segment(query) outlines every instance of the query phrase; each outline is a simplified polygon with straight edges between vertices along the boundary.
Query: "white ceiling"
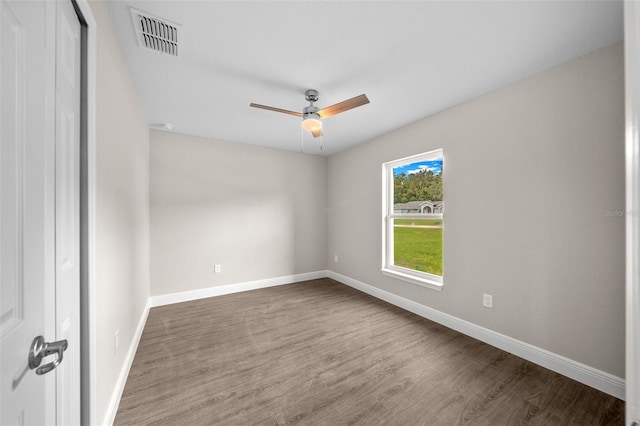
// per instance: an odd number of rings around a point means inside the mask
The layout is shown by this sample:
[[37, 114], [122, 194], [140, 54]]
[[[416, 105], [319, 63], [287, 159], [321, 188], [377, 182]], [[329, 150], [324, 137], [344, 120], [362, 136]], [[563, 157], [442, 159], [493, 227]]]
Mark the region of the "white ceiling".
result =
[[[317, 141], [305, 134], [304, 152], [329, 155], [555, 65], [623, 39], [623, 6], [621, 1], [292, 1], [167, 1], [109, 0], [109, 7], [150, 126], [165, 122], [174, 124], [173, 132], [288, 150], [301, 150], [300, 118], [248, 107], [252, 102], [298, 111], [308, 104], [304, 99], [304, 91], [310, 87], [321, 92], [316, 106], [321, 108], [366, 92], [372, 103], [324, 120], [323, 152]], [[183, 54], [179, 59], [138, 47], [129, 10], [130, 6], [184, 26]]]

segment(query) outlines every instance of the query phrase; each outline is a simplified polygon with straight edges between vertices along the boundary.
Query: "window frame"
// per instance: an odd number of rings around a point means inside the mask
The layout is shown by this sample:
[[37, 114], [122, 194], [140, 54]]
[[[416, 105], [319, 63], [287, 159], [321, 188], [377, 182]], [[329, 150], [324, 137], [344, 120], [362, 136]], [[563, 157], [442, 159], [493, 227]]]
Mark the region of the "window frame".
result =
[[393, 223], [394, 219], [441, 219], [443, 226], [443, 236], [444, 234], [444, 213], [415, 214], [411, 213], [394, 213], [394, 178], [393, 169], [400, 166], [420, 161], [427, 161], [442, 158], [444, 171], [444, 153], [442, 148], [383, 163], [382, 168], [382, 263], [381, 270], [382, 274], [431, 289], [441, 291], [444, 284], [444, 269], [442, 276], [394, 265], [394, 228]]

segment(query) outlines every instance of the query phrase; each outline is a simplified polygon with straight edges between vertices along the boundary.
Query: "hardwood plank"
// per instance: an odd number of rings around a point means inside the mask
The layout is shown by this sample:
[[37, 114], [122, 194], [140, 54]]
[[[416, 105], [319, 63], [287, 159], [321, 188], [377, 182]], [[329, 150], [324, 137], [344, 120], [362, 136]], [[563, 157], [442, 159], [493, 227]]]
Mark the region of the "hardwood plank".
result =
[[486, 344], [374, 298], [329, 279], [321, 279], [294, 284], [159, 307], [151, 310], [116, 416], [115, 425], [283, 425], [288, 424], [331, 425], [622, 425], [624, 421], [624, 402]]

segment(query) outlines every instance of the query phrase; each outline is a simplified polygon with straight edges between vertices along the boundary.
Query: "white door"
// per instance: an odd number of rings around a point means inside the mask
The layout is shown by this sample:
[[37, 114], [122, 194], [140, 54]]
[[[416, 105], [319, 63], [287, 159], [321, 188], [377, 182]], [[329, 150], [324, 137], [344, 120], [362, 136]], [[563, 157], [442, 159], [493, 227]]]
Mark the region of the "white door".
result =
[[79, 168], [80, 150], [80, 80], [80, 23], [70, 0], [56, 1], [56, 79], [55, 83], [56, 155], [55, 227], [56, 231], [55, 257], [56, 273], [56, 329], [55, 340], [65, 340], [69, 342], [69, 346], [64, 355], [64, 361], [57, 369], [57, 425], [80, 425], [80, 344], [80, 253], [79, 248], [80, 234]]
[[626, 276], [627, 285], [626, 300], [627, 305], [626, 344], [626, 425], [640, 426], [640, 52], [640, 3], [631, 1], [625, 1], [625, 83], [626, 117]]
[[[78, 276], [78, 202], [79, 78], [79, 24], [70, 2], [22, 1], [0, 0], [0, 229], [0, 374], [0, 425], [79, 425], [79, 358], [78, 313], [79, 307]], [[50, 372], [38, 375], [35, 366], [29, 367], [29, 353], [36, 336], [42, 336], [47, 343], [67, 339], [68, 349], [62, 353], [63, 344], [35, 348], [33, 355], [43, 355], [39, 368], [51, 366], [63, 355], [63, 362]], [[71, 76], [72, 84], [61, 81]], [[44, 348], [53, 353], [44, 356]]]
[[51, 274], [53, 226], [48, 217], [53, 212], [46, 199], [52, 197], [47, 183], [53, 171], [50, 167], [53, 139], [46, 131], [47, 123], [47, 72], [53, 71], [48, 61], [45, 23], [49, 19], [47, 10], [41, 3], [0, 0], [0, 81], [0, 185], [1, 189], [0, 208], [0, 273], [1, 279], [0, 310], [0, 358], [2, 379], [0, 425], [46, 424], [54, 413], [55, 389], [55, 377], [51, 375], [38, 376], [28, 368], [28, 351], [34, 337], [40, 335], [54, 337], [54, 312], [52, 291], [54, 280]]

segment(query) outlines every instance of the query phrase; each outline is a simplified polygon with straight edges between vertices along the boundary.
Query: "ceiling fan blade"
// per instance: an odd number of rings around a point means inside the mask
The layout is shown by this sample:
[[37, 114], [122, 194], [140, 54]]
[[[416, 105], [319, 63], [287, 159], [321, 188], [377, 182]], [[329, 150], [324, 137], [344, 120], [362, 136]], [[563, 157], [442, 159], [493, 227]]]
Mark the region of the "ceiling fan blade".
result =
[[317, 113], [320, 117], [324, 119], [351, 109], [364, 105], [369, 103], [369, 100], [365, 94], [363, 94], [352, 98], [333, 105], [319, 110], [318, 109]]
[[321, 127], [320, 129], [312, 130], [311, 132], [314, 138], [316, 138], [323, 135]]
[[288, 114], [300, 117], [304, 114], [301, 113], [283, 109], [267, 106], [259, 104], [251, 103], [250, 102], [250, 107], [252, 107], [273, 111]]

